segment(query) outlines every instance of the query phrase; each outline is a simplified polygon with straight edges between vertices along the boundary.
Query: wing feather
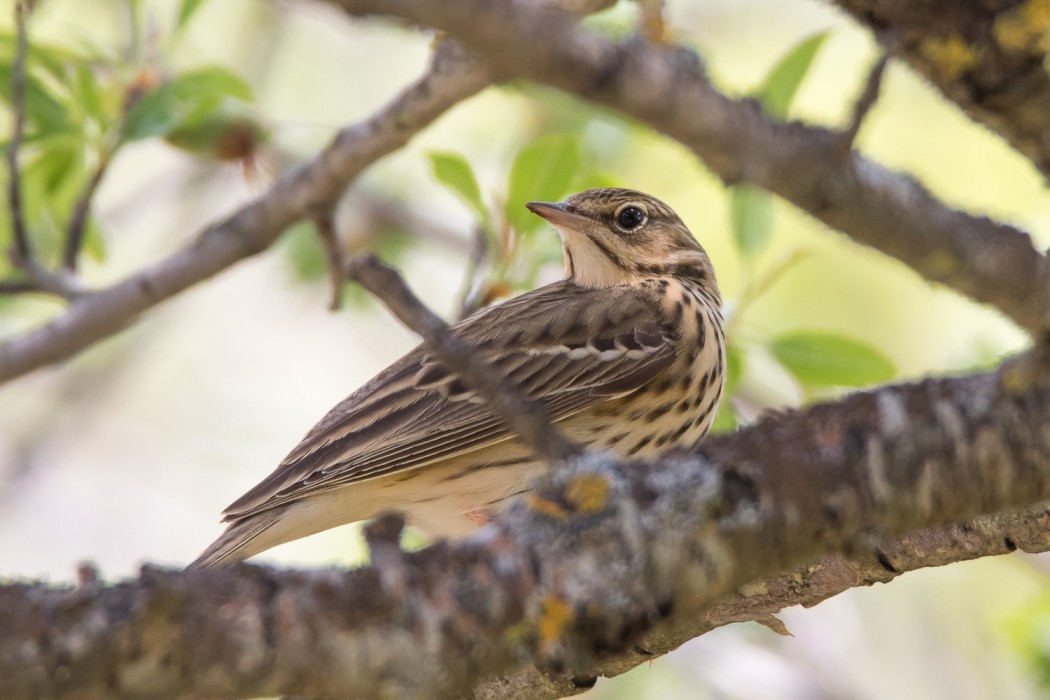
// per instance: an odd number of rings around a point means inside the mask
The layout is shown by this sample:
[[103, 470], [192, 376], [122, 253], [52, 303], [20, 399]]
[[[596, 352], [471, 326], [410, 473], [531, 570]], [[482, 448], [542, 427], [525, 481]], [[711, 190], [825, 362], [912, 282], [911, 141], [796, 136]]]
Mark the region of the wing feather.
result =
[[[675, 358], [677, 330], [663, 322], [664, 315], [659, 300], [632, 287], [592, 290], [563, 282], [530, 292], [480, 312], [453, 327], [458, 334], [518, 384], [526, 395], [541, 400], [554, 420], [561, 421], [595, 403], [636, 390], [668, 367]], [[427, 465], [513, 438], [499, 419], [452, 374], [427, 355], [421, 345], [332, 409], [304, 438], [272, 474], [226, 509], [226, 520], [236, 520], [337, 487]]]

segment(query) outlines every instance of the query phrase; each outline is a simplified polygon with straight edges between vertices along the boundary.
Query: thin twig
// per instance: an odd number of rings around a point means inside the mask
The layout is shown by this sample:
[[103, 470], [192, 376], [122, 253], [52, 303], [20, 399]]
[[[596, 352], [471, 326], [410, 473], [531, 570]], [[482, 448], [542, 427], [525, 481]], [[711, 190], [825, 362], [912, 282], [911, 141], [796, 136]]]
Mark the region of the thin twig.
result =
[[19, 165], [19, 151], [24, 136], [25, 124], [25, 93], [28, 44], [26, 23], [29, 10], [24, 0], [16, 0], [14, 8], [16, 39], [14, 58], [12, 66], [11, 101], [13, 116], [13, 128], [11, 140], [7, 149], [7, 160], [9, 172], [8, 185], [8, 197], [13, 235], [13, 245], [10, 255], [13, 263], [19, 267], [27, 266], [32, 259], [33, 253], [27, 230], [22, 198], [21, 175]]
[[19, 294], [36, 290], [36, 287], [29, 280], [6, 280], [0, 282], [0, 294]]
[[478, 302], [482, 295], [476, 293], [476, 279], [478, 271], [488, 256], [488, 237], [484, 228], [478, 224], [473, 232], [466, 270], [464, 276], [463, 286], [458, 307], [458, 318], [461, 320], [469, 316], [478, 310], [480, 306]]
[[644, 39], [656, 43], [663, 43], [667, 37], [665, 17], [665, 0], [638, 0], [640, 15], [640, 24], [639, 33]]
[[90, 179], [76, 202], [73, 213], [68, 226], [63, 258], [63, 267], [70, 272], [75, 272], [77, 268], [77, 262], [82, 246], [91, 207], [95, 194], [112, 158], [112, 152], [107, 150], [102, 155]]
[[330, 290], [329, 311], [338, 311], [341, 307], [343, 282], [345, 282], [345, 268], [342, 251], [336, 233], [333, 214], [329, 212], [314, 219], [316, 229], [325, 254]]
[[878, 99], [883, 77], [890, 57], [890, 53], [883, 53], [868, 74], [864, 88], [854, 104], [851, 119], [846, 129], [841, 132], [837, 146], [838, 156], [841, 160], [847, 157], [859, 132], [864, 120]]
[[42, 266], [34, 259], [22, 261], [21, 271], [25, 276], [24, 278], [0, 281], [0, 294], [10, 294], [34, 292], [57, 297], [69, 301], [81, 299], [88, 294], [88, 290], [71, 274], [64, 270], [52, 271]]
[[463, 236], [461, 231], [444, 224], [432, 217], [421, 216], [410, 207], [399, 201], [376, 193], [366, 192], [351, 192], [345, 200], [354, 210], [358, 211], [371, 229], [376, 230], [392, 227], [409, 232], [414, 237], [440, 246], [458, 253], [467, 253], [469, 244], [467, 238]]
[[477, 352], [452, 331], [444, 321], [425, 306], [408, 287], [398, 273], [368, 252], [353, 257], [346, 264], [347, 275], [381, 300], [403, 323], [421, 336], [435, 357], [485, 399], [490, 409], [538, 455], [553, 463], [580, 453], [582, 448], [563, 437], [555, 428], [542, 405], [526, 397], [516, 385], [486, 362]]

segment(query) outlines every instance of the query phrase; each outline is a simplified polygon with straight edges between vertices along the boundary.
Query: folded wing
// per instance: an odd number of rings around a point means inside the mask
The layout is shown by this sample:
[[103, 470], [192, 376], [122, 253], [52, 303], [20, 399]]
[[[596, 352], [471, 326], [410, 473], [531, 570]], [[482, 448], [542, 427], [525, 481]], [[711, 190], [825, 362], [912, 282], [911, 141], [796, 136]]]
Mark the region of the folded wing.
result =
[[[429, 357], [422, 345], [401, 359], [331, 410], [305, 437], [272, 474], [224, 511], [226, 521], [234, 521], [345, 485], [428, 465], [515, 437], [463, 380]], [[594, 290], [558, 283], [506, 301], [456, 324], [453, 329], [496, 367], [508, 375], [528, 396], [542, 401], [554, 421], [560, 421], [593, 404], [637, 390], [667, 368], [674, 359], [677, 330], [662, 321], [659, 301], [630, 287]]]

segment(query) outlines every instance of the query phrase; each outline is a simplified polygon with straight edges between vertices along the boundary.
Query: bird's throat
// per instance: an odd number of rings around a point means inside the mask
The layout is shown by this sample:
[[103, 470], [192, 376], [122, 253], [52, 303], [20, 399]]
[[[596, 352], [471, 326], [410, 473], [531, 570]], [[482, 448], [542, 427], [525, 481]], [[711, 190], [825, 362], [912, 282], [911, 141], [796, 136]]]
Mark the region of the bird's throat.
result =
[[602, 248], [586, 235], [574, 232], [559, 230], [563, 246], [566, 277], [578, 285], [591, 288], [604, 288], [620, 285], [631, 280], [633, 276], [631, 272], [611, 257], [611, 251]]

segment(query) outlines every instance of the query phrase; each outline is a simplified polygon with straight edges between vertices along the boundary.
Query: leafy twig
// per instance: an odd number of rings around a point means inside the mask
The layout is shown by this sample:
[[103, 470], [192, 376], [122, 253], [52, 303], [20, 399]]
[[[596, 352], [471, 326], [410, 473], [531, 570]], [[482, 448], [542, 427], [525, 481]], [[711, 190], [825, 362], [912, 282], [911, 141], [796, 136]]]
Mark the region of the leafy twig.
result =
[[454, 42], [446, 41], [437, 47], [431, 67], [426, 73], [368, 119], [339, 131], [332, 142], [315, 158], [281, 177], [265, 195], [202, 232], [192, 243], [155, 264], [91, 295], [46, 325], [0, 343], [0, 383], [42, 366], [63, 361], [90, 345], [129, 326], [143, 312], [178, 293], [269, 247], [290, 224], [321, 211], [345, 192], [348, 182], [374, 161], [400, 147], [445, 110], [489, 84], [489, 73], [472, 60]]
[[25, 124], [25, 101], [26, 67], [28, 48], [27, 28], [26, 27], [29, 10], [25, 0], [16, 0], [14, 8], [16, 38], [14, 58], [12, 66], [11, 103], [13, 115], [13, 127], [11, 140], [7, 149], [7, 159], [9, 172], [8, 185], [8, 197], [13, 235], [13, 245], [10, 254], [13, 263], [20, 268], [30, 264], [33, 253], [27, 230], [23, 205], [19, 159], [19, 151], [24, 136]]
[[837, 146], [838, 154], [841, 158], [845, 158], [849, 153], [866, 116], [877, 101], [884, 73], [890, 57], [890, 53], [883, 53], [868, 74], [864, 88], [854, 104], [850, 124], [841, 132]]
[[27, 280], [4, 280], [0, 282], [0, 294], [19, 294], [35, 290], [35, 286]]
[[342, 287], [345, 280], [345, 268], [342, 251], [338, 239], [334, 223], [334, 215], [330, 212], [314, 219], [316, 229], [325, 254], [330, 290], [329, 310], [336, 311], [340, 309], [342, 297]]
[[464, 276], [463, 287], [460, 298], [458, 316], [461, 320], [469, 316], [479, 309], [482, 295], [475, 293], [477, 272], [488, 256], [488, 237], [483, 227], [479, 225], [473, 231], [467, 266]]
[[23, 277], [9, 280], [0, 280], [0, 294], [17, 294], [31, 292], [37, 292], [58, 297], [67, 301], [72, 301], [84, 297], [87, 291], [77, 280], [74, 276], [63, 270], [56, 272], [43, 267], [34, 259], [22, 260], [20, 266]]
[[63, 258], [63, 267], [70, 272], [75, 272], [77, 267], [77, 260], [82, 247], [90, 210], [95, 194], [112, 158], [113, 150], [106, 150], [102, 155], [90, 179], [76, 202], [73, 213], [68, 226]]

